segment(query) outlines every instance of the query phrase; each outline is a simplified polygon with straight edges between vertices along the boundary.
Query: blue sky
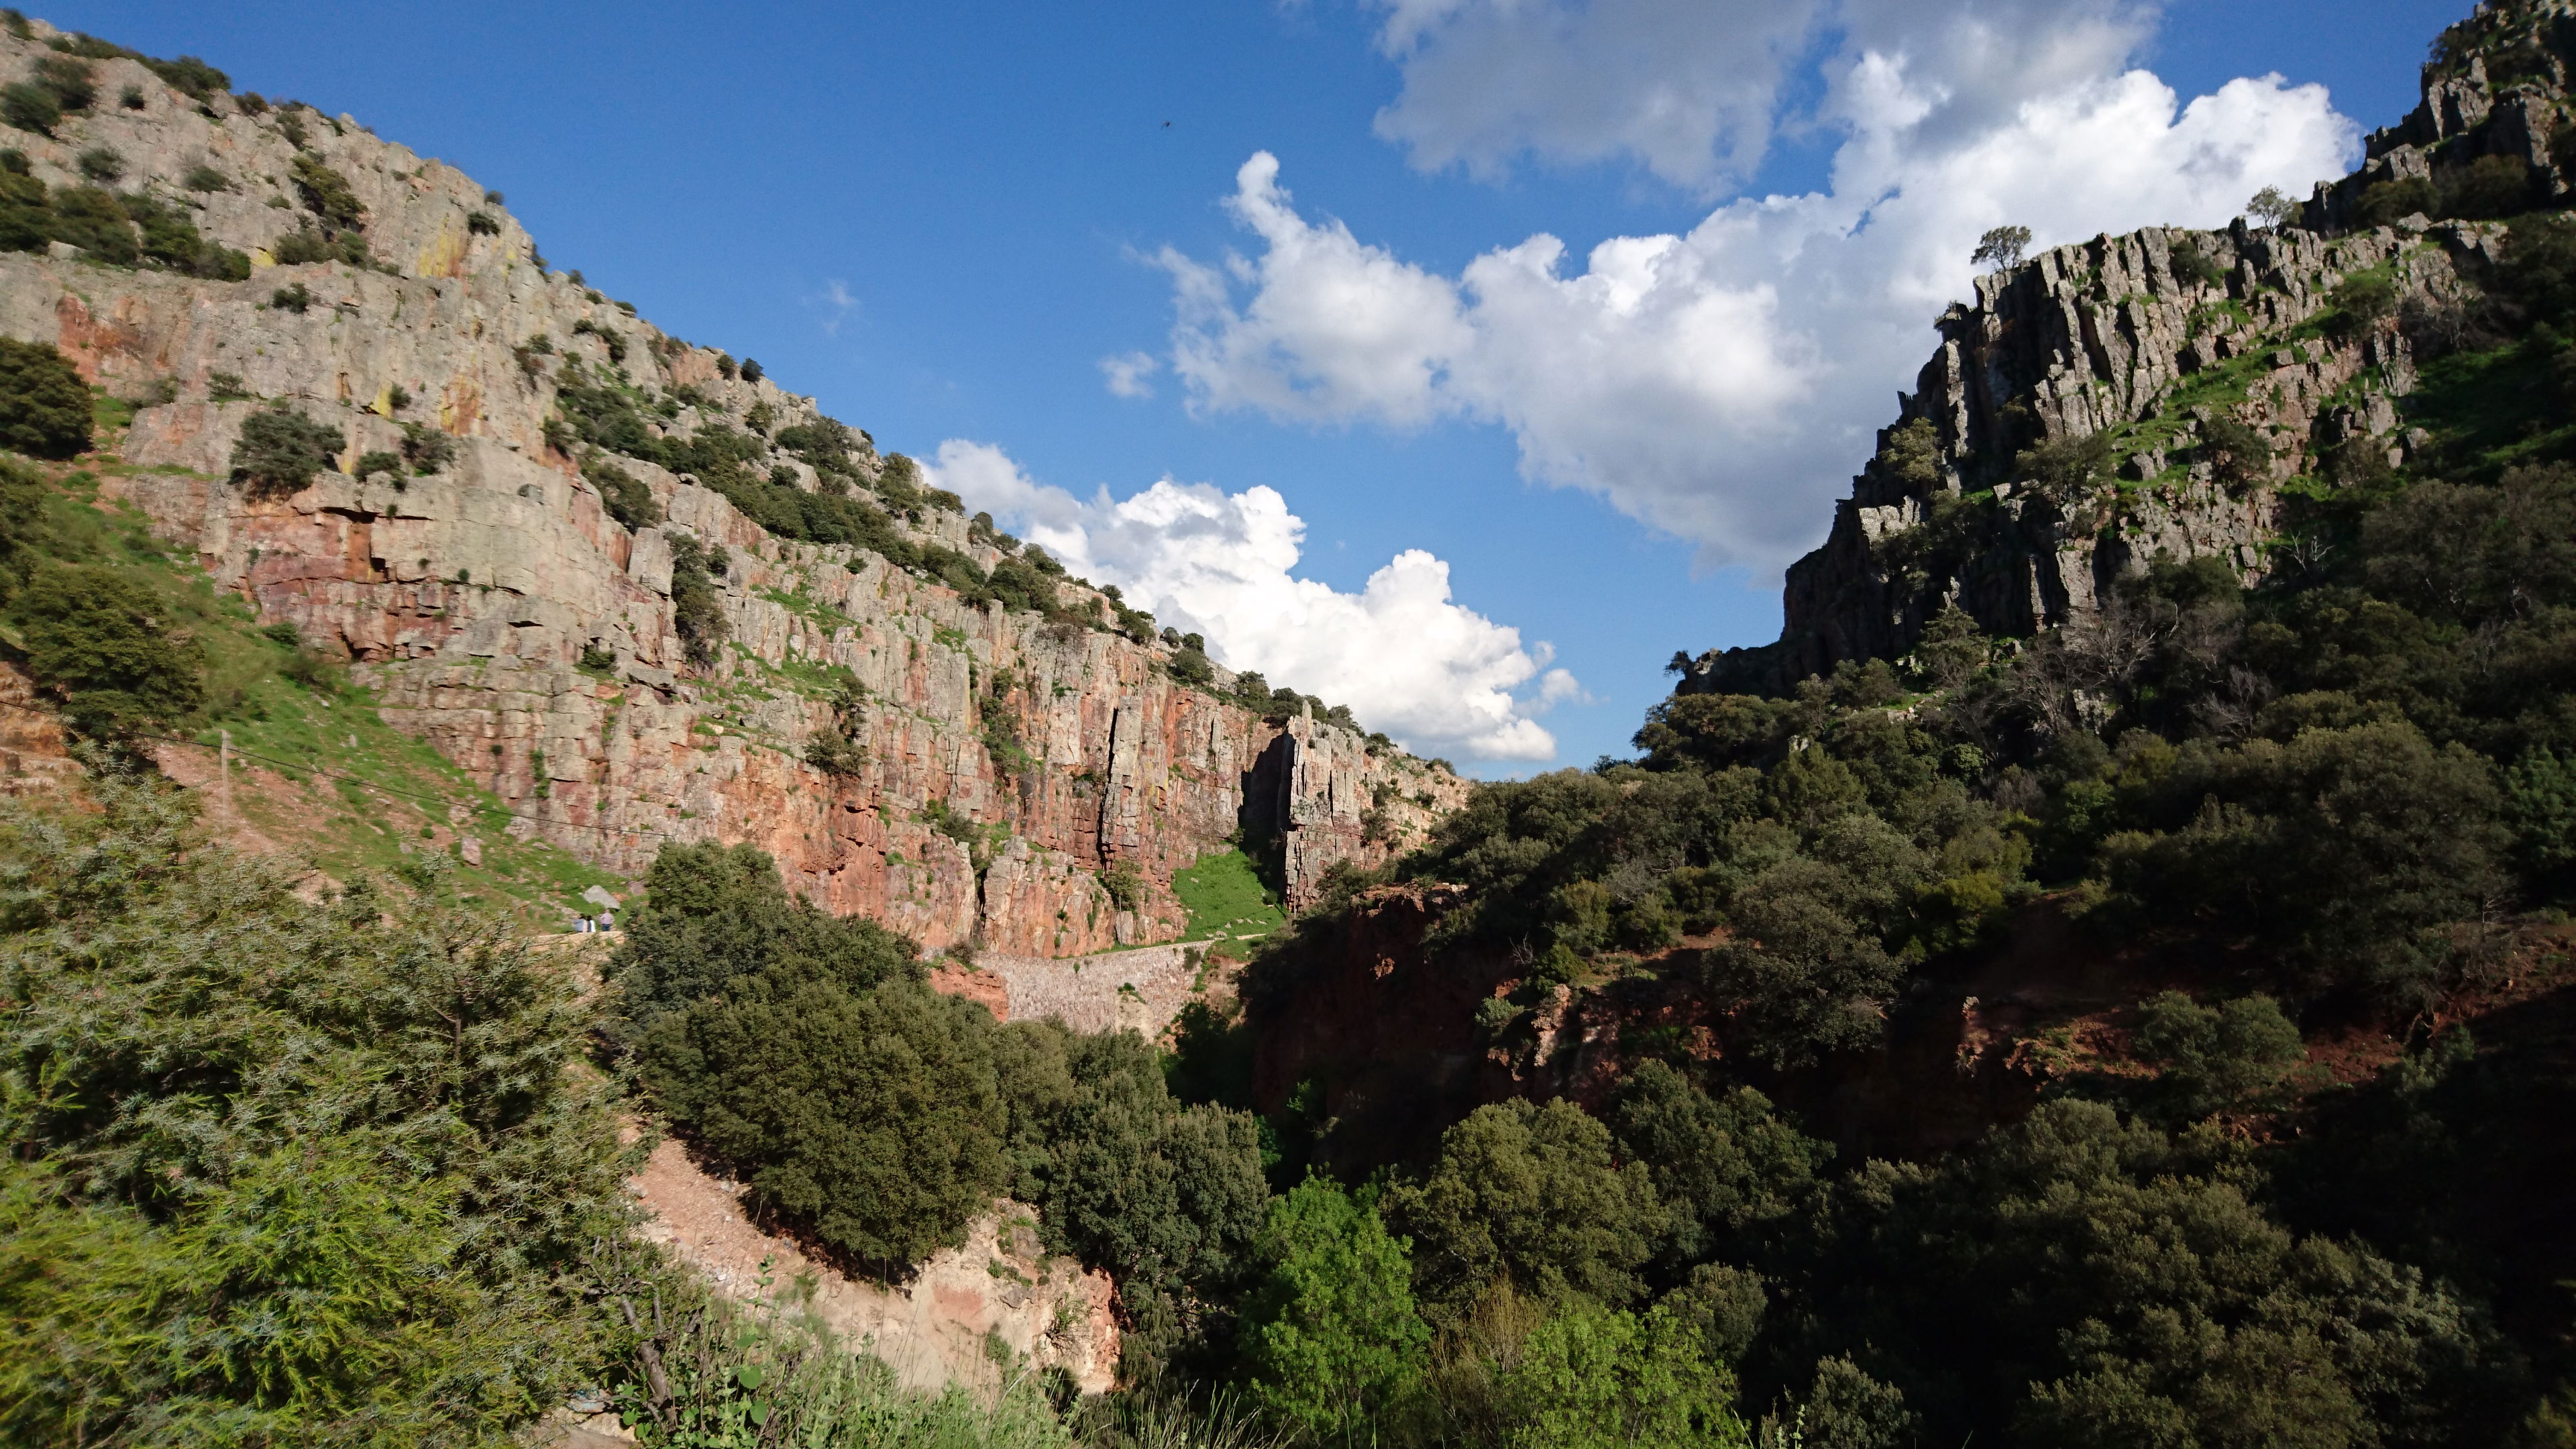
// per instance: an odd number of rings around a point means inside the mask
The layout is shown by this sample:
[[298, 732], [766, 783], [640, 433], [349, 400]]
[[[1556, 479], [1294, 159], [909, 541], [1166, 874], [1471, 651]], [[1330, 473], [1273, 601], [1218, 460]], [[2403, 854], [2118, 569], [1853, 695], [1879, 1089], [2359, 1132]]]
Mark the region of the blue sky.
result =
[[[1692, 144], [1553, 109], [1575, 90], [1604, 106], [1738, 64], [1791, 4], [1531, 3], [1556, 29], [1501, 24], [1485, 0], [1119, 5], [210, 4], [123, 0], [31, 6], [44, 18], [159, 54], [201, 53], [246, 88], [347, 113], [504, 191], [547, 255], [681, 336], [748, 356], [889, 447], [934, 460], [951, 440], [987, 445], [951, 481], [992, 477], [1032, 532], [1159, 597], [1245, 663], [1288, 662], [1273, 678], [1350, 702], [1423, 749], [1510, 774], [1622, 752], [1673, 651], [1766, 641], [1778, 629], [1777, 568], [1824, 532], [1831, 502], [1931, 346], [1930, 318], [1966, 281], [1964, 258], [1928, 266], [1898, 297], [1847, 298], [1978, 221], [1976, 205], [1871, 206], [1865, 196], [1995, 187], [1991, 210], [2060, 241], [2162, 219], [2214, 224], [2275, 173], [2302, 192], [2361, 127], [2392, 123], [2411, 105], [2423, 44], [2464, 6], [2388, 0], [2243, 5], [2177, 0], [2156, 17], [2107, 4], [1818, 5], [1736, 117], [1767, 116], [1771, 135], [1740, 173], [1698, 166]], [[1544, 232], [1565, 242], [1564, 279], [1606, 238], [1689, 235], [1733, 203], [1774, 194], [1812, 197], [1806, 212], [1741, 213], [1738, 238], [1695, 237], [1693, 287], [1651, 338], [1541, 276], [1516, 311], [1461, 276], [1479, 257]], [[1210, 581], [1190, 551], [1278, 566], [1282, 524], [1237, 500], [1266, 485], [1306, 527], [1292, 574], [1335, 595], [1296, 640], [1279, 635], [1280, 579]], [[2235, 110], [2161, 127], [2136, 93], [2116, 111], [2100, 87], [2141, 66], [2188, 99], [2276, 71], [2289, 87], [2238, 91]], [[1343, 606], [1401, 551], [1445, 560], [1451, 600]], [[1971, 28], [2066, 37], [2051, 63], [1981, 70], [1955, 38]], [[2014, 158], [2080, 131], [2097, 148], [2050, 164], [2139, 175], [2125, 190], [2086, 193]], [[2191, 148], [2232, 127], [2287, 137], [2212, 181], [2193, 169]], [[1386, 383], [1336, 317], [1380, 320], [1396, 360], [1426, 359], [1423, 385]], [[1183, 329], [1202, 346], [1195, 371], [1176, 366], [1176, 287], [1195, 274], [1227, 295]], [[1164, 478], [1214, 486], [1151, 516], [1103, 510]], [[2064, 92], [2082, 120], [2024, 127], [1974, 101], [2045, 105]], [[1112, 396], [1101, 359], [1149, 355], [1151, 397]], [[1858, 84], [1893, 56], [1915, 110]], [[1260, 152], [1276, 157], [1281, 199], [1236, 175]], [[1670, 345], [1631, 377], [1598, 360]], [[1512, 643], [1461, 619], [1519, 630]]]

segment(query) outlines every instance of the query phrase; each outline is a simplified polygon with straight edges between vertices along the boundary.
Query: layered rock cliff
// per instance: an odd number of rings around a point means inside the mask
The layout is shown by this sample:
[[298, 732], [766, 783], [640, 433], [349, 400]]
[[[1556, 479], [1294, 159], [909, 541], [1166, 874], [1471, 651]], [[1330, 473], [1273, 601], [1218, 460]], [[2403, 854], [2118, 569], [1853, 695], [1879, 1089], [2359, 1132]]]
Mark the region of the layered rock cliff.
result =
[[2400, 465], [2421, 438], [2404, 421], [2424, 337], [2457, 327], [2462, 305], [2500, 262], [2503, 225], [2473, 220], [2429, 221], [2427, 213], [2508, 215], [2570, 192], [2566, 47], [2576, 31], [2559, 6], [2483, 11], [2448, 34], [2424, 76], [2423, 103], [2404, 124], [2373, 134], [2364, 169], [2318, 189], [2285, 225], [2204, 231], [2158, 227], [2056, 248], [1977, 281], [1973, 300], [1938, 319], [1939, 346], [1835, 516], [1827, 541], [1787, 570], [1782, 638], [1769, 646], [1708, 652], [1689, 662], [1683, 692], [1780, 692], [1843, 661], [1904, 657], [1932, 618], [1954, 605], [1990, 634], [2015, 638], [2088, 617], [2115, 583], [2166, 559], [2222, 558], [2250, 584], [2272, 567], [2285, 494], [2329, 492], [2379, 458]]
[[[717, 351], [671, 338], [570, 274], [550, 270], [501, 203], [456, 169], [307, 108], [176, 88], [132, 58], [93, 58], [99, 100], [46, 135], [14, 135], [28, 175], [65, 206], [114, 161], [113, 194], [187, 221], [204, 242], [248, 254], [249, 280], [222, 280], [223, 266], [128, 265], [56, 242], [50, 252], [0, 254], [0, 335], [55, 343], [99, 386], [138, 405], [105, 484], [260, 612], [349, 657], [391, 721], [431, 741], [522, 815], [520, 827], [620, 873], [638, 873], [665, 841], [757, 843], [818, 903], [879, 918], [935, 949], [972, 940], [1018, 954], [1065, 955], [1176, 936], [1184, 922], [1169, 875], [1230, 835], [1277, 849], [1291, 902], [1306, 899], [1336, 861], [1377, 862], [1464, 795], [1464, 781], [1311, 713], [1244, 708], [1224, 671], [1193, 685], [1177, 651], [1079, 580], [1048, 580], [1053, 610], [1018, 609], [960, 586], [961, 574], [854, 545], [778, 537], [696, 476], [588, 447], [566, 424], [568, 390], [613, 397], [645, 437], [683, 441], [725, 429], [753, 439], [750, 470], [773, 488], [862, 499], [899, 551], [966, 558], [977, 575], [1021, 554], [1014, 542], [901, 481], [864, 433], [838, 433], [813, 404]], [[244, 422], [280, 406], [336, 429], [346, 446], [305, 488], [266, 495], [233, 476]], [[693, 664], [673, 597], [675, 551], [704, 554], [713, 614]], [[851, 439], [844, 470], [828, 474], [778, 436], [802, 425]], [[0, 72], [24, 73], [56, 34], [40, 22], [0, 39]], [[855, 744], [830, 773], [806, 761], [817, 730]], [[603, 459], [652, 496], [603, 495]], [[362, 463], [372, 453], [419, 462], [390, 470]]]

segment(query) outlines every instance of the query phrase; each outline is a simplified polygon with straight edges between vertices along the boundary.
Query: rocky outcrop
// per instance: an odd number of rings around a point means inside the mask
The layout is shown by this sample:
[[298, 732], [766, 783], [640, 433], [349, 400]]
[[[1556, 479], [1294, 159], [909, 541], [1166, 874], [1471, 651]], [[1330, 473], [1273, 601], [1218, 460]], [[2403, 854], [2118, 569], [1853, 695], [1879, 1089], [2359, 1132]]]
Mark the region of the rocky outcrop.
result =
[[2568, 166], [2576, 157], [2559, 135], [2569, 125], [2571, 66], [2576, 66], [2576, 12], [2562, 0], [2485, 4], [2443, 33], [2421, 74], [2421, 101], [2400, 124], [2375, 130], [2366, 140], [2364, 167], [2348, 176], [2319, 186], [2303, 212], [2302, 224], [2314, 230], [2347, 230], [2359, 221], [2371, 186], [2422, 179], [2440, 189], [2456, 186], [2482, 157], [2501, 156], [2521, 166], [2531, 204], [2565, 200], [2576, 187]]
[[[2219, 233], [2158, 228], [2051, 250], [2023, 266], [1978, 280], [1975, 303], [1953, 307], [1939, 322], [1942, 343], [1836, 516], [1825, 544], [1789, 567], [1779, 643], [1702, 655], [1686, 674], [1683, 690], [1779, 692], [1842, 661], [1904, 656], [1933, 616], [1955, 604], [1990, 634], [2019, 637], [2089, 614], [2117, 579], [2144, 571], [2155, 558], [2219, 557], [2252, 581], [2277, 526], [2280, 482], [2317, 473], [2329, 452], [2361, 439], [2401, 462], [2407, 444], [2395, 403], [2416, 386], [2411, 343], [2391, 315], [2327, 334], [2303, 326], [2328, 311], [2335, 286], [2365, 270], [2389, 277], [2396, 296], [2447, 299], [2495, 261], [2498, 228], [2471, 223], [2386, 227], [2344, 237], [2239, 226]], [[2250, 428], [2272, 455], [2264, 464], [2221, 469], [2206, 427], [2220, 415]], [[2095, 475], [2075, 482], [2047, 477], [2043, 450], [2107, 433]]]
[[[2398, 316], [2449, 317], [2500, 260], [2501, 224], [2382, 215], [2414, 200], [2448, 196], [2476, 215], [2566, 198], [2576, 146], [2567, 93], [2576, 27], [2563, 3], [2489, 5], [2447, 33], [2424, 77], [2422, 105], [2401, 125], [2373, 134], [2364, 169], [2319, 189], [2292, 226], [2198, 231], [2158, 227], [2058, 248], [1977, 281], [1974, 300], [1939, 319], [1940, 346], [1836, 514], [1826, 542], [1787, 570], [1782, 637], [1773, 645], [1710, 652], [1686, 663], [1681, 691], [1780, 693], [1845, 661], [1903, 658], [1934, 616], [1955, 605], [1991, 635], [2021, 637], [2088, 616], [2111, 586], [2155, 561], [2219, 557], [2252, 583], [2280, 529], [2281, 484], [2319, 480], [2367, 450], [2400, 464], [2420, 439], [2403, 426], [2400, 403], [2416, 387], [2415, 335]], [[2388, 281], [2377, 306], [2339, 313], [2333, 291], [2358, 273]], [[2217, 435], [2230, 424], [2250, 428], [2269, 459], [2235, 458]], [[2481, 158], [2505, 157], [2473, 182], [2498, 194], [2463, 200]], [[2098, 438], [2089, 461], [2074, 446]]]
[[[634, 402], [650, 433], [684, 439], [720, 425], [763, 435], [822, 420], [813, 402], [663, 332], [537, 256], [533, 240], [467, 176], [338, 118], [183, 95], [131, 60], [97, 62], [102, 97], [137, 87], [141, 109], [107, 103], [22, 146], [39, 181], [74, 188], [80, 153], [103, 145], [123, 157], [124, 187], [182, 211], [207, 239], [251, 254], [251, 280], [228, 282], [47, 254], [0, 254], [0, 334], [55, 343], [99, 386], [141, 403], [102, 488], [190, 547], [218, 585], [350, 660], [391, 721], [429, 741], [523, 817], [517, 827], [631, 876], [667, 841], [755, 842], [820, 904], [881, 919], [935, 949], [970, 941], [1038, 957], [1172, 938], [1184, 923], [1169, 875], [1227, 837], [1279, 838], [1291, 902], [1309, 897], [1335, 862], [1378, 863], [1465, 795], [1466, 783], [1343, 727], [1235, 704], [1224, 671], [1204, 687], [1174, 677], [1172, 646], [1111, 631], [1117, 615], [1087, 584], [1061, 581], [1056, 615], [1011, 611], [859, 547], [778, 539], [713, 490], [634, 457], [617, 460], [667, 515], [656, 527], [626, 528], [574, 458], [559, 418], [566, 358]], [[256, 497], [228, 476], [245, 418], [277, 405], [326, 423], [345, 438], [336, 467], [287, 497]], [[277, 264], [280, 238], [312, 224], [297, 164], [328, 166], [362, 207], [370, 264]], [[710, 581], [727, 640], [707, 664], [690, 664], [672, 599], [675, 542], [712, 545], [723, 572]], [[887, 526], [991, 569], [1016, 547], [933, 497]], [[430, 433], [453, 445], [429, 475], [348, 475], [369, 452], [404, 454]], [[805, 762], [807, 741], [823, 728], [845, 733], [860, 749], [831, 774]], [[758, 466], [810, 492], [832, 486], [801, 458], [773, 450]], [[27, 41], [0, 35], [0, 70], [23, 71], [51, 31], [37, 23]], [[872, 440], [854, 434], [857, 481], [883, 478]]]

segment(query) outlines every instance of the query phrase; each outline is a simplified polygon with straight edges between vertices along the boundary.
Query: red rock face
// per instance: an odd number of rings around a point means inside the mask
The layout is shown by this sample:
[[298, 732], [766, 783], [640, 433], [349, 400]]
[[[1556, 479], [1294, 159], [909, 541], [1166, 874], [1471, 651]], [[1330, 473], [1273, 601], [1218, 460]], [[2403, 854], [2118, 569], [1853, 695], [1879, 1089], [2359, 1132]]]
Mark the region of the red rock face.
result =
[[[860, 549], [775, 540], [720, 496], [650, 464], [621, 459], [669, 515], [661, 526], [630, 533], [547, 435], [564, 357], [627, 379], [668, 434], [767, 414], [771, 430], [819, 417], [811, 399], [721, 375], [716, 353], [670, 340], [564, 277], [537, 270], [516, 227], [485, 237], [462, 228], [482, 193], [461, 175], [353, 131], [326, 146], [370, 208], [369, 237], [405, 274], [327, 264], [265, 269], [249, 284], [225, 284], [21, 254], [0, 256], [0, 334], [58, 343], [92, 380], [124, 396], [175, 384], [176, 400], [140, 409], [104, 492], [134, 505], [261, 615], [347, 653], [390, 722], [428, 740], [524, 817], [519, 828], [632, 877], [669, 841], [751, 842], [772, 853], [794, 886], [834, 911], [876, 917], [934, 950], [969, 941], [1023, 956], [1064, 956], [1175, 938], [1186, 924], [1169, 877], [1228, 837], [1280, 838], [1291, 902], [1306, 901], [1335, 862], [1381, 863], [1464, 797], [1465, 782], [1341, 728], [1256, 714], [1171, 678], [1169, 647], [963, 598]], [[344, 470], [369, 451], [401, 452], [407, 423], [452, 437], [455, 454], [431, 476], [321, 474], [293, 496], [255, 500], [228, 478], [243, 420], [280, 404], [340, 430]], [[674, 537], [715, 546], [728, 565], [716, 582], [727, 638], [709, 664], [688, 663], [671, 602]], [[902, 529], [990, 569], [1003, 555], [959, 514], [927, 509]], [[223, 203], [200, 219], [210, 236], [247, 249], [274, 237], [276, 213]], [[865, 753], [856, 772], [830, 776], [803, 761], [815, 730], [842, 727]], [[126, 154], [184, 166], [197, 139], [137, 136]], [[303, 314], [265, 304], [290, 279], [316, 297]], [[1066, 580], [1062, 602], [1101, 615], [1101, 596]], [[265, 146], [266, 132], [238, 128], [204, 145]], [[814, 487], [812, 470], [780, 453], [770, 463]], [[600, 331], [622, 338], [623, 362], [612, 362]]]
[[50, 792], [80, 777], [80, 765], [70, 756], [67, 737], [59, 714], [43, 706], [29, 678], [5, 660], [0, 660], [0, 797]]

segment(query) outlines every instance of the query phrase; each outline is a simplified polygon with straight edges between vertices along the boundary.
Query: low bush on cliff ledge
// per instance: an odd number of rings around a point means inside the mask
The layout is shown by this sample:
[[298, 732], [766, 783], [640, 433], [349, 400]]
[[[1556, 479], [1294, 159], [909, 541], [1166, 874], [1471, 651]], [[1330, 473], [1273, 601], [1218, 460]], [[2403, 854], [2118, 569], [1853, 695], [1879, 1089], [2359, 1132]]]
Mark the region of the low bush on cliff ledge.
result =
[[245, 419], [231, 457], [231, 477], [254, 499], [289, 497], [309, 486], [316, 474], [333, 469], [337, 454], [347, 447], [345, 436], [337, 429], [281, 405], [253, 413]]

